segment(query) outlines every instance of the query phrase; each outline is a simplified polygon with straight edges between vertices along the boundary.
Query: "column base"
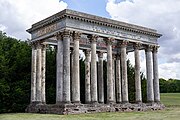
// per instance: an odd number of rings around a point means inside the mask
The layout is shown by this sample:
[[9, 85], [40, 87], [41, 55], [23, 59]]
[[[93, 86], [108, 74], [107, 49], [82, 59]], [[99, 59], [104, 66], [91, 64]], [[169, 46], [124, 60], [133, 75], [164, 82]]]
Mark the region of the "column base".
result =
[[137, 101], [134, 103], [138, 104], [142, 104], [142, 101]]
[[29, 104], [35, 105], [40, 104], [44, 104], [40, 101], [33, 101]]
[[81, 104], [81, 102], [79, 101], [72, 101], [72, 104]]
[[98, 102], [96, 101], [91, 101], [91, 104], [98, 104]]
[[107, 101], [107, 104], [115, 104], [115, 102], [113, 101]]
[[71, 101], [63, 101], [62, 104], [71, 104]]
[[130, 102], [128, 101], [122, 101], [122, 104], [128, 104]]
[[60, 105], [64, 103], [61, 101], [56, 101], [56, 105]]

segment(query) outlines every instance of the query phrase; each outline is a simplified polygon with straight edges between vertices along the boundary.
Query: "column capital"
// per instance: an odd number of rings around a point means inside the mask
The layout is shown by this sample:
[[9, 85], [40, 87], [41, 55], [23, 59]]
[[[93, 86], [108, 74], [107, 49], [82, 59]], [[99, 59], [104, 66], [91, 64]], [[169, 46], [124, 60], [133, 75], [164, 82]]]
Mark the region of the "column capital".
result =
[[70, 37], [72, 35], [70, 30], [65, 29], [62, 33], [62, 36], [65, 37]]
[[147, 45], [145, 49], [146, 52], [151, 52], [153, 49], [153, 45]]
[[112, 45], [112, 44], [115, 39], [111, 37], [106, 38], [104, 39], [107, 45]]
[[101, 51], [96, 52], [98, 53], [98, 57], [101, 58], [103, 58], [103, 52]]
[[153, 48], [153, 52], [156, 53], [158, 52], [158, 48], [161, 46], [155, 45]]
[[63, 37], [62, 34], [63, 36], [62, 32], [57, 32], [53, 35], [55, 36], [57, 40], [62, 40]]
[[73, 40], [76, 41], [74, 40], [79, 41], [82, 33], [77, 31], [74, 31], [73, 36]]
[[129, 41], [125, 40], [124, 40], [120, 43], [121, 47], [126, 47], [128, 45]]
[[137, 42], [133, 44], [133, 46], [135, 50], [140, 49], [140, 47], [143, 45], [141, 43]]
[[29, 44], [32, 48], [36, 48], [37, 46], [37, 42], [29, 42]]
[[96, 43], [99, 36], [97, 35], [88, 35], [87, 37], [89, 38], [91, 43]]

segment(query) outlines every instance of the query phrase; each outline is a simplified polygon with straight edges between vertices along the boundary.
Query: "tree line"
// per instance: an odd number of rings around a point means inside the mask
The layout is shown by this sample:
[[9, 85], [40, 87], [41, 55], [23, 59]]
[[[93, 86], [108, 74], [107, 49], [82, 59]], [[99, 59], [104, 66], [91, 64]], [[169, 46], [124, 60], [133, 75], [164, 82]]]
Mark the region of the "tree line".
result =
[[[24, 41], [18, 40], [14, 38], [8, 37], [5, 32], [4, 34], [1, 30], [0, 33], [0, 113], [11, 112], [24, 112], [25, 109], [30, 102], [31, 77], [31, 46], [29, 45], [27, 41]], [[50, 46], [47, 47], [46, 56], [46, 98], [47, 104], [54, 104], [56, 99], [56, 51]], [[135, 67], [131, 65], [129, 59], [127, 62], [128, 69], [127, 67], [128, 73], [128, 84], [129, 98], [130, 102], [135, 102], [135, 81], [134, 79], [135, 75], [134, 71]], [[160, 91], [163, 92], [180, 92], [180, 81], [176, 80], [168, 80], [160, 79]], [[85, 67], [83, 59], [81, 59], [80, 62], [80, 78], [81, 100], [83, 104], [85, 98], [84, 97], [85, 91], [84, 93], [85, 88], [84, 84], [85, 76]], [[146, 100], [146, 81], [145, 77], [143, 73], [141, 73], [142, 93], [144, 103]], [[106, 61], [104, 61], [104, 84], [106, 88], [106, 80], [107, 75], [106, 68]], [[105, 90], [104, 94], [105, 92], [106, 94], [106, 89]]]

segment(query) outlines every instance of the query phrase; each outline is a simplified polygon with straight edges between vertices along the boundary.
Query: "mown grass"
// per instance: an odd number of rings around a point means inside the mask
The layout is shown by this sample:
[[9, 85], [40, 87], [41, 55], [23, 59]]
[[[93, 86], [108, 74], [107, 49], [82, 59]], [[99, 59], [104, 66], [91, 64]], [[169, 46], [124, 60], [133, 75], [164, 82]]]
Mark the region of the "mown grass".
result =
[[163, 93], [165, 94], [161, 94], [161, 101], [167, 106], [169, 106], [164, 110], [160, 111], [156, 111], [138, 112], [125, 112], [107, 113], [101, 113], [89, 114], [71, 115], [63, 115], [45, 114], [39, 114], [23, 113], [5, 114], [0, 114], [0, 120], [180, 120], [180, 93]]
[[170, 106], [179, 106], [180, 108], [180, 93], [161, 93], [161, 102], [167, 106], [167, 107]]

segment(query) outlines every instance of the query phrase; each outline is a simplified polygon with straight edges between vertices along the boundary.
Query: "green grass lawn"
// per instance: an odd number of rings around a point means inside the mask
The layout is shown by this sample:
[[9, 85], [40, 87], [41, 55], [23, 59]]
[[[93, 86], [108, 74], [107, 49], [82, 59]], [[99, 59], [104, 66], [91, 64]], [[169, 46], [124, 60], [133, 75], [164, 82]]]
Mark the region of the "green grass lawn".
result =
[[89, 114], [71, 115], [62, 115], [44, 114], [38, 114], [24, 113], [6, 114], [0, 114], [0, 120], [180, 120], [180, 93], [166, 93], [162, 94], [161, 95], [161, 101], [167, 106], [168, 106], [165, 110], [157, 111], [139, 112], [124, 112], [106, 113], [101, 113]]
[[180, 108], [180, 93], [162, 93], [161, 96], [161, 102], [167, 106], [179, 106]]

